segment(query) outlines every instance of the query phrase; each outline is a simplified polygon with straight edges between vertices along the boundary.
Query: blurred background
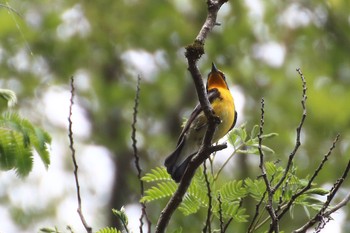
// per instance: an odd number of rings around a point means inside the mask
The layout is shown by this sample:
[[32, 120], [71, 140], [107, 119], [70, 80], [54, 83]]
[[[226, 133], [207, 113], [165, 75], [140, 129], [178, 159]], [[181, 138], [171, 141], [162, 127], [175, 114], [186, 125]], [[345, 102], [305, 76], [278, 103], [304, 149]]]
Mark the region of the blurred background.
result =
[[[76, 193], [67, 131], [71, 76], [75, 76], [76, 100], [73, 110], [73, 121], [84, 213], [89, 224], [96, 230], [105, 226], [115, 226], [117, 222], [110, 209], [125, 206], [133, 227], [139, 218], [139, 184], [136, 177], [131, 146], [131, 123], [137, 77], [141, 74], [141, 88], [137, 130], [138, 147], [144, 172], [163, 164], [164, 159], [175, 147], [183, 118], [187, 117], [197, 101], [194, 86], [187, 70], [183, 47], [193, 42], [206, 16], [206, 1], [184, 0], [168, 1], [113, 0], [98, 1], [38, 0], [24, 1], [0, 1], [0, 87], [14, 90], [18, 96], [18, 104], [10, 111], [19, 111], [21, 115], [48, 131], [53, 138], [50, 167], [47, 171], [37, 156], [34, 160], [34, 169], [26, 179], [19, 179], [13, 171], [0, 173], [0, 232], [37, 232], [42, 227], [55, 227], [65, 232], [67, 224], [77, 232], [85, 232], [77, 213]], [[302, 111], [300, 102], [302, 90], [300, 78], [295, 70], [300, 67], [306, 78], [308, 90], [307, 117], [302, 133], [302, 146], [295, 160], [299, 176], [304, 177], [312, 173], [327, 151], [337, 133], [341, 134], [340, 142], [316, 182], [328, 188], [340, 177], [350, 155], [350, 0], [310, 0], [306, 1], [246, 0], [231, 1], [223, 6], [218, 17], [219, 26], [214, 28], [206, 43], [206, 53], [198, 63], [204, 78], [210, 70], [211, 61], [215, 63], [226, 75], [238, 109], [239, 125], [246, 123], [248, 130], [260, 121], [260, 99], [265, 98], [265, 133], [276, 132], [280, 135], [265, 143], [276, 151], [267, 159], [280, 160], [284, 164], [295, 143], [295, 130], [300, 121]], [[257, 164], [258, 158], [253, 155], [237, 155], [225, 171], [228, 179], [255, 178], [259, 171]], [[177, 211], [169, 227], [182, 226], [185, 232], [196, 232], [204, 221], [204, 216], [194, 215], [185, 218]], [[329, 232], [350, 232], [349, 211], [348, 206], [333, 215], [335, 221], [328, 226]], [[281, 223], [285, 232], [289, 232], [307, 220], [304, 210], [296, 208], [292, 225], [287, 220]], [[149, 205], [150, 216], [154, 225], [166, 200]], [[347, 180], [336, 199], [338, 201], [349, 192], [350, 181]], [[234, 224], [235, 232], [245, 232], [246, 224]]]

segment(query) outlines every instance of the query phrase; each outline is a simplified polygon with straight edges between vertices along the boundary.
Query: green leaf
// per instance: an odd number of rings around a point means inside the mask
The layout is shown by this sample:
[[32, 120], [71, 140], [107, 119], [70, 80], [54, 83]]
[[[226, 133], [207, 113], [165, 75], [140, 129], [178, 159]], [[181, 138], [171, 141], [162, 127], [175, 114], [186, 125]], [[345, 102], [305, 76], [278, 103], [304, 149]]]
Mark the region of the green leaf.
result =
[[313, 188], [308, 190], [303, 194], [312, 194], [319, 195], [323, 196], [328, 194], [329, 192], [328, 190], [321, 188]]
[[4, 170], [15, 169], [18, 176], [24, 177], [32, 170], [33, 164], [33, 148], [37, 151], [45, 165], [47, 167], [50, 161], [47, 146], [51, 141], [49, 134], [39, 128], [35, 127], [27, 120], [21, 118], [18, 114], [12, 113], [5, 113], [0, 118], [0, 168]]
[[154, 186], [149, 189], [145, 191], [145, 195], [142, 197], [140, 201], [145, 203], [148, 202], [159, 199], [167, 197], [172, 196], [175, 191], [177, 187], [177, 185], [175, 182], [171, 181], [169, 182], [162, 182], [157, 184], [157, 186]]
[[251, 140], [252, 139], [256, 138], [258, 134], [260, 129], [259, 126], [260, 125], [254, 125], [254, 126], [251, 131], [250, 136]]
[[261, 135], [261, 138], [271, 138], [279, 135], [277, 134], [279, 133], [268, 133], [270, 134], [265, 134]]
[[17, 102], [17, 98], [15, 92], [11, 91], [13, 90], [4, 89], [0, 89], [0, 97], [4, 99], [6, 102], [7, 100], [7, 105], [10, 107], [14, 106]]
[[277, 173], [277, 169], [276, 165], [272, 162], [265, 162], [265, 166], [267, 174], [271, 176]]
[[[275, 153], [274, 150], [264, 145], [261, 145], [261, 147], [262, 151], [271, 153]], [[259, 148], [259, 144], [257, 143], [255, 144], [250, 144], [249, 146], [256, 148]]]
[[166, 180], [170, 181], [172, 180], [171, 177], [166, 170], [165, 167], [157, 167], [153, 169], [152, 168], [151, 172], [147, 173], [146, 175], [141, 178], [141, 180], [146, 182], [149, 183], [149, 182], [162, 181]]
[[41, 129], [37, 127], [35, 127], [34, 130], [32, 137], [33, 145], [35, 149], [38, 153], [42, 161], [46, 167], [47, 169], [50, 164], [50, 156], [48, 148], [48, 145], [51, 144], [51, 137], [48, 133]]
[[116, 229], [117, 228], [110, 227], [106, 227], [104, 228], [103, 228], [96, 232], [97, 233], [120, 233], [122, 232]]
[[173, 233], [182, 233], [183, 231], [181, 225], [180, 227], [173, 231]]
[[240, 208], [240, 202], [236, 201], [238, 202], [223, 202], [221, 206], [221, 212], [224, 218], [232, 218], [237, 222], [247, 222], [249, 215], [245, 215], [246, 209], [242, 208]]
[[306, 214], [309, 220], [311, 217], [310, 212], [309, 211], [307, 207], [308, 206], [303, 206], [304, 211]]
[[200, 209], [201, 205], [200, 201], [192, 195], [186, 195], [183, 200], [179, 207], [179, 209], [185, 216], [196, 213], [199, 209]]
[[128, 218], [125, 212], [124, 206], [123, 208], [122, 206], [120, 210], [114, 209], [112, 209], [113, 214], [119, 218], [123, 224], [123, 225], [127, 227], [128, 225]]
[[41, 228], [40, 231], [40, 232], [47, 233], [60, 233], [57, 228], [51, 228], [43, 227], [45, 228]]
[[223, 185], [218, 191], [218, 193], [220, 193], [222, 200], [223, 201], [231, 201], [238, 200], [246, 196], [247, 195], [247, 191], [245, 187], [243, 187], [243, 181], [241, 180], [238, 181], [234, 180], [235, 181], [231, 181]]
[[254, 180], [250, 179], [252, 178], [248, 178], [244, 180], [245, 185], [249, 195], [253, 197], [255, 200], [260, 201], [266, 189], [266, 187], [264, 182], [262, 179]]
[[229, 144], [230, 144], [235, 147], [238, 142], [240, 141], [239, 138], [238, 134], [235, 134], [237, 133], [233, 130], [229, 133], [228, 138], [228, 140]]
[[237, 150], [236, 153], [247, 154], [254, 154], [258, 155], [259, 154], [259, 150], [257, 148], [251, 147], [247, 147], [249, 148]]

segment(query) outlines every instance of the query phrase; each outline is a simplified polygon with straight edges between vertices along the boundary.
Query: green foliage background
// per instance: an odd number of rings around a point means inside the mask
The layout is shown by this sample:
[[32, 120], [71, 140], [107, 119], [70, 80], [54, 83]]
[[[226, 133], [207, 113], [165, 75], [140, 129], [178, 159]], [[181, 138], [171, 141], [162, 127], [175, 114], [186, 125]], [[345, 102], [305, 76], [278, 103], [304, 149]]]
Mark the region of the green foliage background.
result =
[[[84, 143], [99, 144], [111, 151], [115, 159], [115, 174], [111, 174], [115, 181], [111, 186], [111, 200], [105, 211], [111, 217], [103, 223], [111, 226], [115, 224], [115, 218], [110, 210], [137, 201], [138, 184], [133, 169], [130, 135], [133, 100], [135, 94], [137, 73], [142, 75], [138, 130], [139, 148], [143, 169], [147, 171], [162, 164], [163, 160], [174, 148], [183, 118], [196, 102], [194, 87], [187, 71], [184, 55], [184, 46], [192, 42], [206, 16], [205, 1], [186, 0], [172, 1], [111, 1], [52, 1], [44, 0], [0, 2], [16, 10], [21, 16], [0, 6], [0, 87], [14, 90], [18, 96], [20, 110], [30, 112], [29, 118], [38, 122], [45, 121], [37, 104], [49, 87], [57, 86], [69, 89], [68, 85], [70, 76], [77, 75], [77, 87], [80, 104], [86, 111], [93, 132]], [[302, 137], [302, 149], [296, 158], [299, 174], [306, 176], [314, 169], [327, 151], [337, 132], [342, 133], [341, 141], [325, 170], [318, 179], [319, 184], [333, 182], [340, 176], [343, 165], [349, 156], [350, 122], [350, 58], [349, 1], [344, 0], [278, 1], [274, 0], [258, 1], [231, 1], [221, 10], [218, 21], [222, 24], [214, 29], [206, 44], [206, 53], [199, 64], [205, 77], [213, 60], [226, 75], [228, 82], [235, 86], [233, 95], [238, 97], [238, 90], [244, 95], [244, 102], [236, 104], [242, 107], [239, 113], [239, 124], [246, 122], [249, 129], [259, 122], [261, 97], [266, 98], [265, 132], [276, 132], [280, 135], [269, 141], [267, 145], [276, 151], [271, 160], [285, 160], [293, 146], [296, 128], [300, 118], [301, 83], [295, 69], [300, 67], [306, 76], [308, 87], [308, 115]], [[233, 160], [238, 165], [228, 172], [230, 178], [254, 177], [258, 174], [257, 157], [250, 155], [242, 155]], [[204, 217], [199, 214], [182, 219], [182, 215], [176, 215], [173, 222], [181, 221], [182, 228], [192, 232], [198, 221], [199, 227]], [[275, 48], [283, 53], [282, 62], [272, 63], [268, 60], [277, 54], [265, 48]], [[151, 207], [153, 222], [157, 218], [162, 205]], [[52, 125], [50, 133], [63, 136], [66, 132]], [[6, 194], [0, 196], [1, 205], [11, 205]], [[82, 72], [85, 76], [81, 80], [89, 88], [79, 88], [79, 76]], [[348, 232], [350, 227], [345, 223], [342, 232]], [[30, 221], [39, 221], [43, 217], [38, 213], [38, 220], [30, 217]], [[295, 214], [296, 221], [306, 216]], [[17, 221], [24, 228], [30, 226]], [[47, 211], [44, 217], [49, 217], [51, 211]]]

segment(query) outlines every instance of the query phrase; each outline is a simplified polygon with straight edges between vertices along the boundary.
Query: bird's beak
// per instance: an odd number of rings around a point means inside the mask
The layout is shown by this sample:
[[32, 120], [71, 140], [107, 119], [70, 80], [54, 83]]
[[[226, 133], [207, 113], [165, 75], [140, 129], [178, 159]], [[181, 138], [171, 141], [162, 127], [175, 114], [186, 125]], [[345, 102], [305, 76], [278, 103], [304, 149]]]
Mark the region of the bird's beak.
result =
[[212, 67], [211, 72], [213, 73], [217, 73], [218, 71], [218, 70], [215, 64], [213, 63], [212, 62]]

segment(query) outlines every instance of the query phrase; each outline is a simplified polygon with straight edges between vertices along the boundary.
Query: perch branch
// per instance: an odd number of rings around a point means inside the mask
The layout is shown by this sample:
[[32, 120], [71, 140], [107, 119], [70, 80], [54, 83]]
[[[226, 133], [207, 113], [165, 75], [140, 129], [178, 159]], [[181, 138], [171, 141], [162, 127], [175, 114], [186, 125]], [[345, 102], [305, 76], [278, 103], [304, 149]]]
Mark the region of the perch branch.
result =
[[185, 55], [188, 62], [188, 69], [194, 82], [199, 100], [204, 113], [208, 120], [208, 127], [201, 146], [197, 154], [190, 162], [181, 180], [177, 190], [171, 198], [159, 217], [155, 232], [158, 233], [164, 233], [167, 226], [173, 213], [180, 204], [188, 188], [197, 168], [214, 152], [226, 148], [226, 144], [223, 145], [211, 146], [211, 141], [217, 125], [218, 121], [211, 108], [202, 78], [197, 66], [197, 62], [204, 53], [204, 43], [209, 33], [216, 24], [217, 14], [220, 8], [226, 1], [224, 0], [219, 1], [211, 0], [207, 0], [208, 10], [207, 17], [193, 44], [186, 47]]

